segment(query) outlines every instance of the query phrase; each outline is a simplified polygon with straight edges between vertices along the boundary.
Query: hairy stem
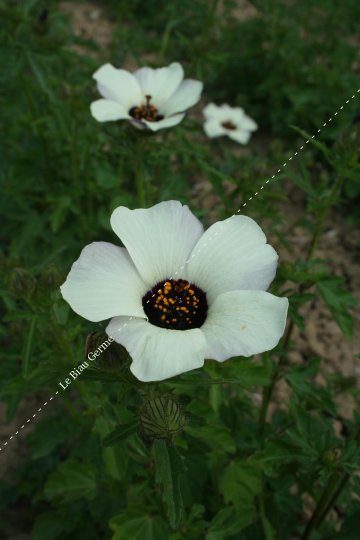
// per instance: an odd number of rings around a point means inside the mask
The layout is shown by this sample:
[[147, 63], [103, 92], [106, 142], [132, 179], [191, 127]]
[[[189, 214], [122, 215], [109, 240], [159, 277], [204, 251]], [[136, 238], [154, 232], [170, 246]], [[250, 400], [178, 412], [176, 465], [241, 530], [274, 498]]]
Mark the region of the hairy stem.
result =
[[322, 516], [326, 516], [325, 510], [329, 507], [329, 503], [332, 499], [338, 483], [339, 477], [339, 472], [335, 471], [330, 477], [320, 498], [309, 522], [308, 523], [301, 540], [309, 540], [312, 533], [318, 526], [322, 521]]
[[322, 523], [325, 519], [331, 509], [343, 491], [347, 484], [350, 478], [350, 476], [348, 473], [344, 473], [341, 478], [339, 483], [336, 489], [332, 495], [327, 505], [323, 510], [323, 511], [319, 517], [316, 527], [318, 528]]

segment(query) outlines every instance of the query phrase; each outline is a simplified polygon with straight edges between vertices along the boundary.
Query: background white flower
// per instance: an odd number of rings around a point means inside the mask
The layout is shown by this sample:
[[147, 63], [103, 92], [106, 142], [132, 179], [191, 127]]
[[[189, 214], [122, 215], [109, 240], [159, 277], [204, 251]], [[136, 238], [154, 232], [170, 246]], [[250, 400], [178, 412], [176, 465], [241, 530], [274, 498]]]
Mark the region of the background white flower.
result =
[[205, 232], [200, 222], [187, 207], [176, 201], [166, 201], [147, 209], [130, 210], [124, 207], [116, 208], [111, 217], [112, 228], [121, 239], [125, 249], [105, 242], [95, 242], [85, 247], [61, 288], [62, 294], [74, 311], [89, 320], [98, 321], [112, 317], [106, 331], [113, 339], [124, 346], [132, 357], [131, 372], [142, 381], [162, 380], [202, 366], [205, 358], [214, 359], [221, 362], [233, 356], [248, 356], [268, 350], [276, 346], [284, 331], [289, 300], [265, 292], [275, 275], [278, 257], [274, 249], [266, 243], [266, 238], [260, 227], [251, 218], [238, 215], [213, 225]]
[[91, 112], [94, 118], [100, 122], [113, 121], [125, 119], [130, 120], [136, 127], [147, 127], [153, 131], [174, 126], [184, 118], [186, 110], [199, 101], [203, 86], [202, 82], [190, 79], [183, 80], [184, 74], [182, 66], [175, 62], [166, 67], [155, 69], [144, 67], [132, 73], [122, 69], [118, 69], [107, 63], [98, 69], [93, 76], [97, 82], [98, 89], [103, 98], [91, 103]]
[[243, 109], [238, 107], [234, 108], [226, 104], [219, 106], [213, 103], [210, 103], [204, 108], [203, 113], [205, 117], [204, 127], [205, 133], [211, 138], [226, 135], [237, 142], [245, 145], [249, 140], [252, 132], [257, 130], [258, 126], [250, 117], [246, 115]]

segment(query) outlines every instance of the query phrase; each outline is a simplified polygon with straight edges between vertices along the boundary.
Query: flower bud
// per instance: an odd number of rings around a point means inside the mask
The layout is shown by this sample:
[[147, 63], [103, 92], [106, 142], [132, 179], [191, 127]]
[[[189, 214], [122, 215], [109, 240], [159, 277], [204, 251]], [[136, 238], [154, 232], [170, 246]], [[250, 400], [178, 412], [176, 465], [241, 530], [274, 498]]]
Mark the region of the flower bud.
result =
[[165, 439], [170, 440], [178, 433], [182, 430], [186, 422], [186, 417], [181, 406], [174, 396], [166, 395], [167, 396], [156, 397], [145, 402], [140, 411], [140, 419], [142, 435], [145, 439]]
[[340, 453], [339, 449], [334, 448], [336, 449], [329, 449], [324, 452], [322, 456], [322, 460], [325, 465], [330, 466], [331, 466], [338, 463], [340, 457]]
[[86, 339], [85, 350], [85, 357], [89, 360], [94, 363], [95, 366], [103, 370], [116, 373], [122, 381], [131, 384], [139, 384], [139, 382], [130, 371], [129, 367], [131, 363], [131, 359], [125, 348], [114, 341], [104, 332], [95, 332], [88, 335]]
[[63, 280], [61, 273], [57, 267], [54, 263], [50, 263], [40, 274], [40, 284], [47, 289], [56, 289], [62, 284]]
[[21, 299], [28, 298], [33, 292], [36, 284], [35, 280], [27, 270], [22, 268], [14, 268], [10, 274], [9, 285], [9, 289], [12, 294], [15, 298]]

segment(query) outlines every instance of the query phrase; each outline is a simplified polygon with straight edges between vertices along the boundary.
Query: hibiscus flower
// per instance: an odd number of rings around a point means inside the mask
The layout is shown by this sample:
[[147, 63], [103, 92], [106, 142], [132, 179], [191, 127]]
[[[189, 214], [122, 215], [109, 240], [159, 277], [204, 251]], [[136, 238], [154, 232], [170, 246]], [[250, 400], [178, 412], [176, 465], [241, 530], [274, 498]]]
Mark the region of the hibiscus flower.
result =
[[221, 362], [235, 356], [249, 356], [269, 350], [276, 346], [284, 331], [289, 300], [265, 292], [275, 276], [278, 257], [274, 249], [266, 242], [266, 238], [260, 227], [249, 217], [237, 215], [213, 225], [205, 232], [201, 223], [188, 208], [177, 201], [165, 201], [147, 209], [131, 210], [125, 207], [117, 207], [111, 217], [112, 228], [126, 247], [119, 247], [107, 242], [94, 242], [84, 248], [61, 288], [62, 295], [76, 313], [91, 321], [99, 321], [112, 318], [106, 329], [108, 335], [126, 348], [132, 358], [131, 371], [140, 381], [159, 381], [202, 366], [206, 358]]
[[233, 108], [226, 104], [218, 106], [213, 103], [210, 103], [204, 108], [203, 113], [205, 117], [204, 128], [206, 134], [211, 138], [227, 135], [230, 138], [238, 143], [245, 144], [249, 141], [252, 132], [256, 130], [258, 126], [249, 116], [247, 116], [242, 108]]
[[187, 110], [199, 101], [203, 85], [200, 81], [189, 79], [183, 80], [184, 74], [182, 66], [175, 62], [166, 67], [155, 69], [143, 67], [132, 73], [123, 69], [117, 69], [108, 63], [99, 68], [93, 76], [97, 82], [98, 89], [103, 98], [91, 103], [91, 112], [94, 118], [100, 122], [113, 121], [127, 119], [138, 128], [148, 128], [153, 131], [174, 126], [181, 122]]

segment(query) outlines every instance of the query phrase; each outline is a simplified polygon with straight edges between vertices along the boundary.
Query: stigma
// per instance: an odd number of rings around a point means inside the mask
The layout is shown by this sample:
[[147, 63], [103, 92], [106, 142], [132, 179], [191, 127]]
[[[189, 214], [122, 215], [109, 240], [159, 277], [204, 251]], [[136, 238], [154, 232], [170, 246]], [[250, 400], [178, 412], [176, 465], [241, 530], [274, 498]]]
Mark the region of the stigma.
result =
[[150, 323], [159, 327], [178, 330], [184, 330], [201, 327], [206, 318], [208, 306], [205, 292], [195, 285], [183, 279], [176, 280], [168, 279], [157, 284], [145, 294], [142, 300], [144, 311], [147, 316]]
[[129, 111], [129, 115], [133, 117], [133, 118], [137, 120], [158, 121], [162, 120], [164, 118], [163, 115], [159, 114], [158, 109], [154, 105], [150, 103], [152, 95], [145, 95], [146, 103], [140, 106], [136, 106], [132, 107]]
[[235, 130], [236, 128], [236, 127], [231, 121], [227, 121], [220, 124], [226, 129], [231, 130]]

